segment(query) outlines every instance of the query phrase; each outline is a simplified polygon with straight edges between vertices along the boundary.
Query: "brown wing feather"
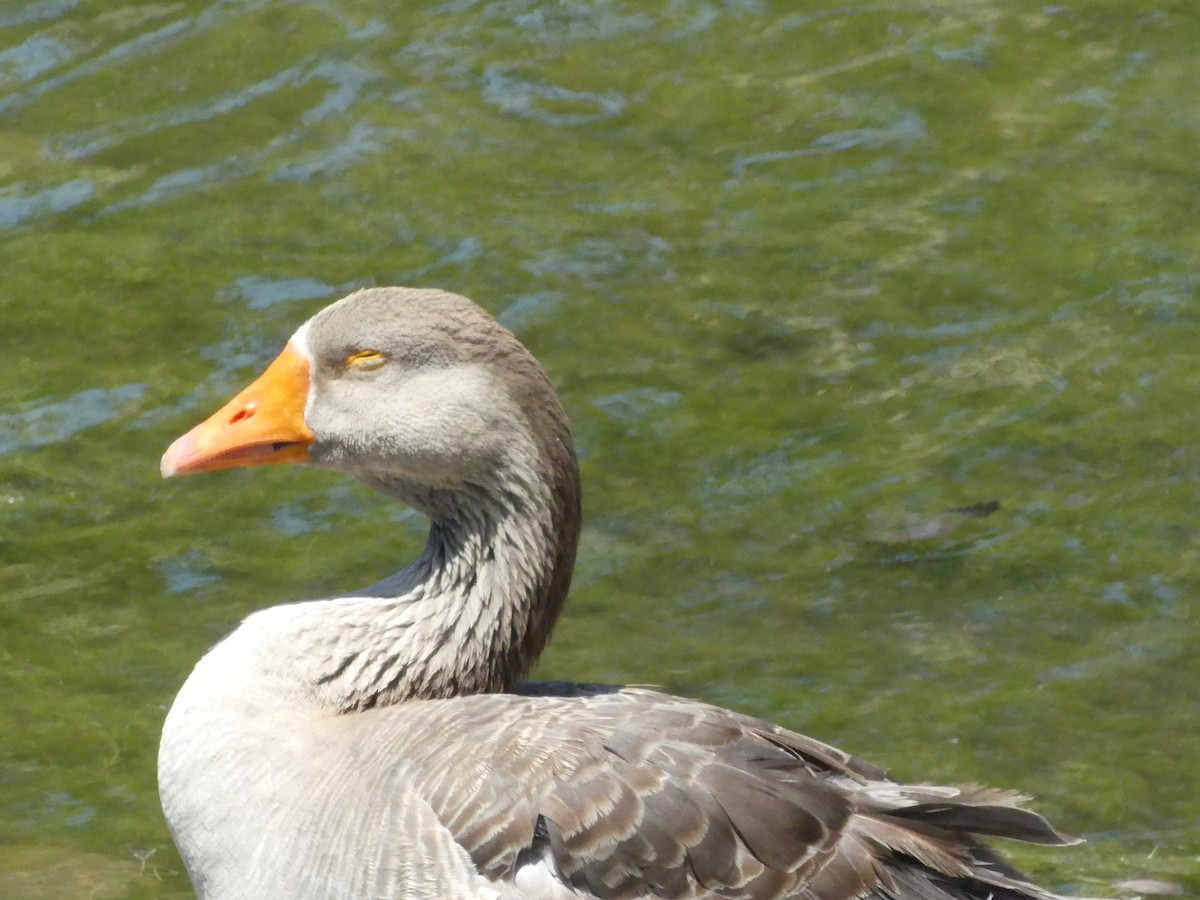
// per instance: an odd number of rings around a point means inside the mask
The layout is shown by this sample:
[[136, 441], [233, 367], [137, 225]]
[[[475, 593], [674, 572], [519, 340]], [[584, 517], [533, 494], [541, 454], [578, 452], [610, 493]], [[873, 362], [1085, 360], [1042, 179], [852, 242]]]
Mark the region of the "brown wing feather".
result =
[[[814, 740], [726, 710], [645, 690], [541, 685], [524, 696], [492, 695], [433, 702], [437, 729], [422, 728], [421, 746], [402, 749], [414, 786], [482, 873], [500, 882], [509, 879], [523, 862], [549, 859], [562, 881], [583, 896], [608, 898], [806, 898], [810, 900], [1007, 897], [1052, 898], [1003, 864], [974, 835], [1003, 836], [1041, 843], [1068, 843], [1038, 815], [1017, 807], [1018, 796], [976, 787], [952, 788], [898, 785], [882, 770]], [[389, 714], [421, 716], [414, 703]]]

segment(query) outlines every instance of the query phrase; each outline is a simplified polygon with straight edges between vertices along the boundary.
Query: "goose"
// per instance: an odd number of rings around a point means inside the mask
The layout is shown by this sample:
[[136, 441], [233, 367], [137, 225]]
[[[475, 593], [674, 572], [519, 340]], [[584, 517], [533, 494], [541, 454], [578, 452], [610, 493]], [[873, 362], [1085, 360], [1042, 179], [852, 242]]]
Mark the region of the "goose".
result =
[[301, 461], [349, 473], [426, 515], [431, 523], [423, 551], [402, 570], [351, 594], [257, 610], [197, 663], [164, 720], [158, 765], [161, 807], [200, 900], [581, 900], [585, 898], [768, 898], [912, 900], [1050, 900], [1059, 896], [1025, 878], [986, 843], [994, 836], [1047, 845], [1072, 844], [1014, 793], [977, 786], [912, 785], [825, 743], [748, 715], [645, 688], [522, 681], [545, 645], [569, 589], [580, 527], [580, 477], [568, 419], [543, 369], [512, 333], [468, 299], [436, 289], [371, 288], [346, 296], [305, 321], [262, 375], [223, 408], [170, 445], [160, 463], [163, 476]]

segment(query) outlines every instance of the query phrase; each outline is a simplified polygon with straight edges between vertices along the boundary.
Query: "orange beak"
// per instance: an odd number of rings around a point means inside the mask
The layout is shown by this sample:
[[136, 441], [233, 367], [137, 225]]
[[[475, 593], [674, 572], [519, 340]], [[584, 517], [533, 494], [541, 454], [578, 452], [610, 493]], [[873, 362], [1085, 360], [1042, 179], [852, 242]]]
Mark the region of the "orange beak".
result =
[[172, 443], [160, 462], [163, 477], [246, 466], [308, 461], [308, 448], [315, 438], [305, 422], [304, 414], [310, 383], [309, 362], [289, 343], [263, 374], [215, 414]]

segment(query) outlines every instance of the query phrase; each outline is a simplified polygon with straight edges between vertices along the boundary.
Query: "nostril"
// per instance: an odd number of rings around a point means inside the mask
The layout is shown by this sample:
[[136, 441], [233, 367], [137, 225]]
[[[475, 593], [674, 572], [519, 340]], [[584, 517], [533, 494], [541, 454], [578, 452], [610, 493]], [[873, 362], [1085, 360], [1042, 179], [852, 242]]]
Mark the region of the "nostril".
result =
[[229, 424], [235, 424], [252, 417], [254, 413], [253, 408], [243, 408], [236, 412], [230, 419]]

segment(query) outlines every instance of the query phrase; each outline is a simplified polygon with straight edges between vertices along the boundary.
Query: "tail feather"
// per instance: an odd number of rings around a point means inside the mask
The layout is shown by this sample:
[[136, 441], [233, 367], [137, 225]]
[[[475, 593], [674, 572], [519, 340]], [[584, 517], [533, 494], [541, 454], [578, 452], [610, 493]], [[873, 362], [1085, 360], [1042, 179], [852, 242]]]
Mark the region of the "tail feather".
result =
[[896, 866], [891, 873], [892, 887], [877, 886], [864, 900], [1065, 900], [1060, 896], [1027, 882], [1000, 878], [986, 881], [975, 878], [952, 879], [915, 866]]
[[1033, 884], [984, 843], [982, 838], [1002, 837], [1042, 845], [1070, 845], [1080, 841], [1057, 832], [1044, 817], [1020, 806], [1027, 798], [1019, 794], [975, 786], [953, 787], [876, 782], [862, 786], [857, 793], [857, 813], [848, 828], [846, 838], [871, 848], [890, 876], [881, 880], [864, 896], [872, 900], [1061, 900], [1060, 896]]
[[1080, 839], [1057, 832], [1043, 816], [1021, 806], [1030, 799], [1023, 794], [972, 785], [956, 787], [928, 785], [900, 785], [888, 783], [876, 783], [865, 786], [860, 793], [860, 809], [867, 814], [880, 814], [902, 818], [907, 822], [921, 822], [951, 830], [984, 836], [1008, 838], [1030, 843], [1052, 846], [1063, 846], [1081, 843]]
[[1080, 843], [1081, 839], [1060, 833], [1042, 816], [1030, 810], [1011, 806], [943, 804], [920, 804], [893, 811], [893, 816], [924, 822], [944, 828], [969, 832], [978, 835], [1007, 838], [1046, 846], [1065, 846]]

